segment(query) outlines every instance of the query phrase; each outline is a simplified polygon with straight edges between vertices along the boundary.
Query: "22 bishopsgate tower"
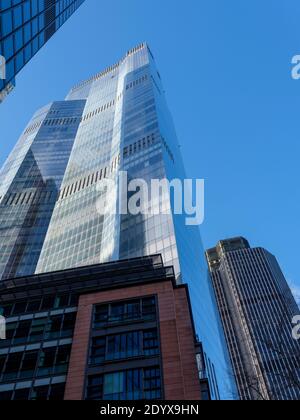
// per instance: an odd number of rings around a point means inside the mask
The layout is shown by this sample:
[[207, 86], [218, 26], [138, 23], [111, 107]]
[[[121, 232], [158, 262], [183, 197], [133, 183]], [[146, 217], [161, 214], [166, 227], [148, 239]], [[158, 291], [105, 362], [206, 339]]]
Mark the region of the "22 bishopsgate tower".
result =
[[0, 0], [0, 63], [2, 58], [0, 80], [0, 102], [4, 99], [7, 94], [12, 90], [15, 84], [15, 77], [19, 72], [38, 51], [54, 34], [78, 8], [85, 0]]
[[[119, 214], [115, 212], [99, 213], [99, 204], [122, 199], [122, 193], [113, 198], [111, 191], [101, 189], [101, 184], [108, 178], [120, 189], [120, 173], [126, 172], [129, 180], [142, 179], [150, 185], [151, 179], [184, 179], [185, 175], [174, 127], [166, 104], [160, 75], [157, 71], [152, 53], [145, 43], [128, 52], [120, 62], [74, 87], [64, 101], [51, 103], [37, 112], [29, 123], [0, 173], [0, 279], [5, 279], [37, 274], [150, 255], [161, 254], [165, 264], [174, 266], [177, 282], [189, 285], [196, 328], [204, 347], [207, 368], [213, 399], [227, 398], [232, 390], [231, 377], [213, 294], [204, 258], [204, 254], [198, 227], [185, 225], [185, 216], [174, 214]], [[161, 206], [173, 206], [171, 195], [164, 193], [161, 198]]]

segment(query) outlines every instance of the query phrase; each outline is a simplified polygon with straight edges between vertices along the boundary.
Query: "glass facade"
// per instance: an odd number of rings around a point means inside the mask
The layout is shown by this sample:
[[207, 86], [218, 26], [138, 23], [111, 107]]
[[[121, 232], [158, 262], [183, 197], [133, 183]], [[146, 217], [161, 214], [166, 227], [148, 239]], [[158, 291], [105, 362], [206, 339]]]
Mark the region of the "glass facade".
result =
[[300, 396], [299, 388], [300, 378], [300, 342], [292, 338], [292, 319], [300, 313], [299, 309], [275, 257], [263, 248], [251, 248], [248, 242], [243, 238], [234, 238], [220, 241], [217, 247], [207, 251], [207, 258], [211, 273], [231, 359], [238, 388], [240, 400], [299, 400]]
[[85, 101], [71, 101], [69, 102], [55, 102], [38, 111], [33, 117], [0, 172], [0, 279], [22, 276], [34, 273], [49, 224], [79, 124]]
[[[67, 119], [53, 113], [47, 124], [43, 123], [37, 134], [30, 133], [32, 145], [23, 138], [5, 168], [0, 182], [6, 196], [4, 208], [1, 223], [8, 220], [5, 212], [14, 212], [10, 218], [11, 225], [3, 232], [5, 251], [1, 267], [6, 277], [26, 274], [30, 272], [43, 273], [147, 255], [161, 254], [165, 264], [174, 266], [178, 283], [185, 283], [189, 285], [196, 328], [205, 349], [213, 399], [230, 398], [234, 384], [229, 373], [231, 365], [225, 353], [225, 346], [213, 292], [204, 258], [204, 252], [198, 227], [185, 226], [185, 215], [160, 214], [154, 215], [123, 215], [111, 213], [101, 214], [97, 211], [99, 203], [120, 204], [117, 197], [110, 197], [110, 191], [98, 192], [104, 179], [109, 178], [118, 189], [121, 170], [127, 172], [129, 181], [136, 178], [143, 179], [149, 185], [152, 179], [186, 179], [173, 123], [167, 107], [161, 79], [156, 67], [152, 53], [145, 43], [128, 52], [120, 62], [74, 87], [64, 102], [60, 102], [55, 108], [71, 109]], [[18, 180], [19, 173], [17, 169], [33, 154], [35, 141], [44, 151], [44, 160], [38, 160], [34, 179], [39, 176], [38, 171], [50, 171], [53, 178], [58, 171], [56, 182], [50, 177], [55, 191], [51, 205], [45, 204], [46, 217], [36, 208], [37, 220], [44, 225], [32, 226], [19, 238], [19, 225], [15, 213], [20, 214], [18, 207], [20, 200], [14, 205], [16, 198], [10, 198], [8, 187]], [[168, 191], [160, 197], [161, 210], [165, 210], [173, 206], [173, 200]], [[62, 139], [68, 138], [64, 150]], [[58, 163], [62, 153], [64, 157], [57, 169]], [[47, 136], [42, 135], [41, 129], [47, 131]], [[49, 138], [54, 142], [50, 147]], [[9, 228], [15, 236], [13, 240]]]
[[17, 74], [25, 65], [52, 36], [75, 11], [82, 4], [84, 0], [0, 0], [0, 54], [6, 59], [6, 80], [0, 80], [0, 102], [12, 88], [15, 83], [15, 78]]
[[6, 339], [0, 341], [0, 400], [62, 400], [64, 396], [66, 377], [68, 369], [77, 310], [78, 295], [49, 295], [5, 304], [1, 304], [0, 312], [7, 318], [7, 324]]

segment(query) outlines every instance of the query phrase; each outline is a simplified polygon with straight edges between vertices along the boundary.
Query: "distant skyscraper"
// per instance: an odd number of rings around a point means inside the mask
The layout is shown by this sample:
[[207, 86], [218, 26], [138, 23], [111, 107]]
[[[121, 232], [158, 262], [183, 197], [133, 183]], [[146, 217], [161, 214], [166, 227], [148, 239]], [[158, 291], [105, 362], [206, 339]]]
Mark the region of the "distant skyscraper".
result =
[[15, 85], [15, 77], [25, 65], [52, 36], [75, 11], [82, 4], [84, 0], [14, 0], [0, 0], [0, 54], [6, 59], [6, 79], [0, 78], [0, 103]]
[[299, 315], [299, 310], [275, 257], [263, 248], [250, 248], [249, 243], [243, 238], [235, 238], [219, 242], [216, 248], [210, 249], [206, 253], [218, 302], [220, 312], [239, 391], [240, 398], [245, 400], [250, 399], [300, 400], [300, 343], [292, 338], [292, 320], [295, 315]]
[[[0, 243], [3, 247], [2, 278], [33, 273], [42, 273], [161, 253], [165, 264], [174, 266], [177, 282], [189, 284], [196, 328], [204, 347], [207, 370], [211, 383], [212, 399], [228, 398], [234, 383], [228, 374], [230, 362], [226, 357], [220, 321], [204, 258], [204, 253], [198, 227], [185, 226], [185, 215], [157, 214], [120, 215], [111, 213], [103, 215], [97, 209], [99, 204], [118, 200], [111, 197], [111, 191], [98, 191], [108, 177], [118, 187], [121, 171], [127, 172], [129, 181], [138, 178], [150, 183], [152, 179], [184, 179], [185, 175], [174, 127], [165, 101], [164, 90], [150, 50], [147, 45], [143, 44], [128, 52], [120, 62], [73, 88], [64, 102], [55, 103], [37, 115], [21, 137], [20, 144], [3, 169], [0, 180], [3, 191], [0, 212], [2, 221]], [[26, 188], [37, 188], [39, 181], [43, 187], [51, 182], [51, 203], [32, 209], [21, 193], [27, 192]], [[170, 206], [172, 200], [168, 192], [160, 199], [164, 206]], [[29, 171], [27, 161], [34, 158], [35, 170]], [[23, 221], [28, 212], [30, 216], [28, 223]], [[65, 171], [69, 152], [70, 158]]]

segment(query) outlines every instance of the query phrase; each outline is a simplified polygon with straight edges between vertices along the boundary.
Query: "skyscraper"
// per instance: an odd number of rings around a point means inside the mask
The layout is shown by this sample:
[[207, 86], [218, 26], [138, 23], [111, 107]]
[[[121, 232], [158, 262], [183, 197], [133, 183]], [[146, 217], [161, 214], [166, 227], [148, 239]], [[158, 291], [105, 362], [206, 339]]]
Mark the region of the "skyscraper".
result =
[[15, 77], [19, 72], [38, 51], [76, 10], [85, 0], [0, 0], [0, 55], [3, 56], [6, 62], [6, 78], [0, 77], [0, 102], [4, 99], [7, 94], [12, 90], [15, 84]]
[[[57, 168], [50, 163], [51, 155], [44, 153], [45, 163], [40, 170], [50, 170], [53, 178], [59, 173], [54, 196], [55, 204], [50, 208], [51, 220], [43, 217], [43, 230], [38, 227], [37, 238], [26, 235], [25, 243], [18, 248], [11, 242], [5, 246], [5, 252], [18, 254], [16, 275], [50, 272], [153, 254], [161, 254], [165, 264], [174, 266], [177, 282], [189, 284], [196, 328], [204, 347], [208, 374], [211, 382], [212, 399], [228, 398], [234, 383], [229, 375], [230, 363], [226, 357], [220, 322], [206, 266], [198, 227], [185, 225], [185, 216], [172, 214], [121, 214], [117, 212], [102, 213], [97, 210], [102, 203], [115, 204], [128, 199], [127, 192], [112, 198], [111, 191], [99, 191], [99, 187], [109, 178], [117, 188], [122, 188], [119, 183], [121, 172], [126, 172], [129, 180], [140, 178], [150, 184], [152, 179], [184, 179], [185, 175], [174, 127], [166, 103], [161, 78], [157, 70], [152, 53], [145, 43], [128, 52], [122, 60], [98, 74], [74, 87], [63, 102], [50, 106], [46, 114], [39, 113], [28, 127], [20, 141], [25, 149], [21, 157], [15, 152], [6, 165], [1, 176], [1, 184], [7, 187], [2, 194], [3, 212], [14, 212], [16, 206], [24, 206], [24, 200], [9, 194], [15, 194], [15, 184], [20, 173], [25, 178], [19, 166], [26, 161], [36, 142], [46, 150], [50, 145], [43, 133], [45, 129], [53, 140], [51, 148], [53, 156], [60, 157], [61, 140], [69, 132], [67, 147], [71, 148], [70, 158], [65, 170], [66, 160], [60, 163], [54, 158]], [[161, 198], [162, 207], [172, 206], [172, 198], [167, 190]], [[12, 232], [17, 234], [20, 224], [14, 214], [10, 219]], [[35, 258], [27, 263], [34, 242]], [[9, 230], [3, 229], [1, 234], [9, 240], [11, 234]], [[37, 170], [34, 174], [25, 172], [26, 177], [40, 178]], [[60, 108], [71, 110], [68, 115], [61, 114]], [[28, 130], [31, 136], [32, 148], [26, 138]], [[11, 263], [6, 259], [4, 263], [11, 269]], [[3, 271], [2, 278], [12, 276]], [[63, 148], [66, 158], [70, 149]], [[20, 244], [17, 236], [16, 245]], [[22, 214], [19, 209], [16, 214]]]
[[208, 250], [206, 254], [216, 295], [239, 392], [240, 398], [244, 400], [300, 400], [300, 343], [292, 338], [292, 318], [300, 313], [292, 293], [274, 256], [264, 249], [260, 248], [251, 248], [247, 240], [243, 238], [234, 238], [219, 242], [216, 248]]
[[85, 101], [55, 102], [43, 108], [36, 113], [25, 129], [13, 151], [5, 163], [0, 173], [0, 279], [34, 274], [61, 184], [80, 122], [85, 103]]

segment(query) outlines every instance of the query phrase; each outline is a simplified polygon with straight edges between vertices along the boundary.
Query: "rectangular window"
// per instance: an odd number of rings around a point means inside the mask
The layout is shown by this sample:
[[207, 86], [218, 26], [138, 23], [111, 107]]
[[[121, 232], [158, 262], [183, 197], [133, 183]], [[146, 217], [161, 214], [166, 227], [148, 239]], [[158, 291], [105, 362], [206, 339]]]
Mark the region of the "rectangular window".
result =
[[93, 365], [98, 365], [103, 363], [106, 359], [106, 339], [105, 337], [103, 338], [94, 338], [92, 342], [91, 356], [90, 363]]
[[55, 364], [55, 374], [62, 374], [67, 372], [68, 368], [71, 350], [71, 346], [63, 346], [59, 347], [57, 352]]
[[21, 344], [27, 342], [28, 337], [30, 329], [31, 323], [31, 321], [21, 321], [16, 329], [13, 341], [13, 344]]
[[159, 353], [159, 344], [158, 333], [157, 329], [151, 329], [153, 330], [144, 331], [143, 336], [143, 347], [144, 355], [147, 356], [151, 356], [158, 355]]
[[62, 315], [58, 315], [50, 318], [46, 327], [46, 339], [52, 339], [59, 338], [61, 329], [63, 316]]
[[88, 382], [86, 400], [113, 400], [117, 401], [134, 400], [157, 400], [162, 398], [162, 389], [160, 369], [158, 366], [153, 368], [136, 369], [123, 371], [89, 377]]
[[22, 359], [23, 353], [12, 353], [14, 354], [9, 354], [7, 360], [5, 368], [2, 379], [5, 380], [9, 380], [16, 379], [17, 376], [20, 368], [20, 366]]
[[34, 319], [32, 322], [31, 330], [30, 332], [29, 341], [32, 342], [38, 341], [43, 339], [44, 334], [45, 326], [47, 322], [47, 318], [41, 318], [39, 319]]
[[92, 342], [90, 364], [95, 365], [103, 364], [106, 361], [112, 361], [138, 357], [150, 357], [158, 355], [160, 354], [159, 346], [158, 333], [157, 329], [150, 329], [152, 330], [136, 331], [102, 337], [93, 338]]
[[52, 374], [53, 370], [54, 362], [55, 362], [56, 348], [50, 348], [48, 349], [43, 349], [40, 354], [38, 367], [38, 371], [37, 375], [40, 376], [44, 376]]
[[126, 301], [103, 305], [96, 305], [94, 313], [94, 328], [102, 328], [105, 324], [110, 324], [143, 320], [151, 321], [156, 319], [156, 301], [155, 297], [149, 297], [151, 298], [138, 299], [131, 301]]
[[32, 352], [27, 352], [25, 353], [21, 369], [20, 376], [22, 378], [30, 378], [34, 376], [36, 366], [38, 357], [38, 351], [34, 351]]
[[107, 342], [108, 342], [107, 347], [107, 351], [106, 360], [115, 360], [129, 358], [133, 357], [138, 356], [142, 353], [141, 342], [141, 336], [140, 332], [132, 332], [108, 337]]

